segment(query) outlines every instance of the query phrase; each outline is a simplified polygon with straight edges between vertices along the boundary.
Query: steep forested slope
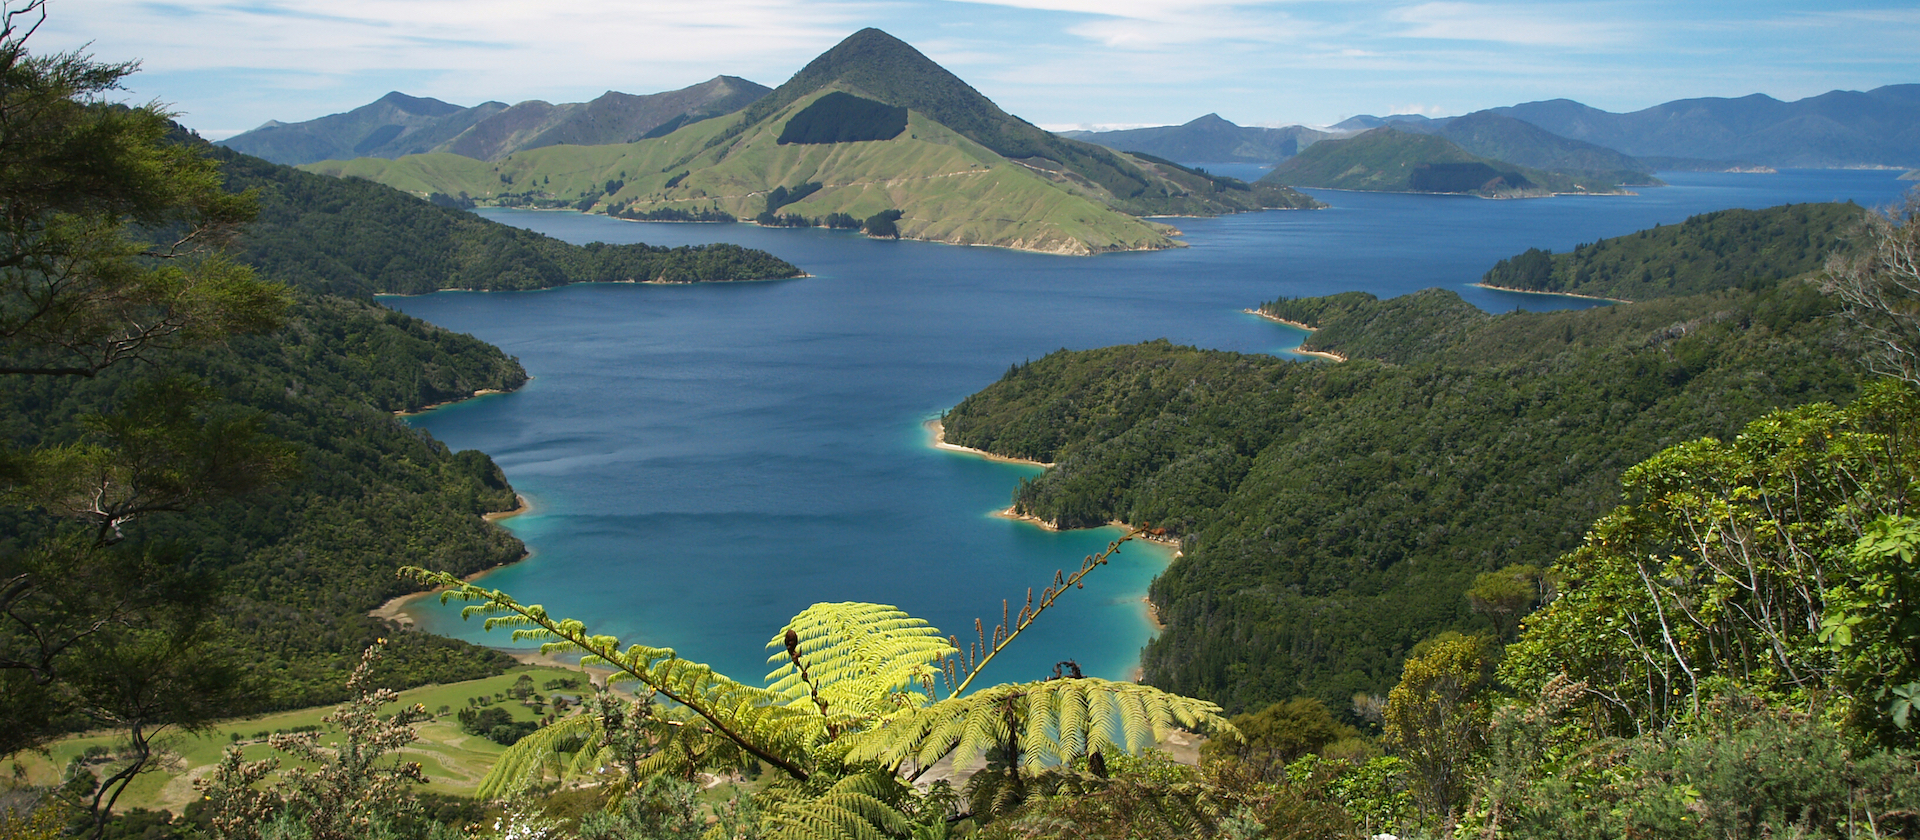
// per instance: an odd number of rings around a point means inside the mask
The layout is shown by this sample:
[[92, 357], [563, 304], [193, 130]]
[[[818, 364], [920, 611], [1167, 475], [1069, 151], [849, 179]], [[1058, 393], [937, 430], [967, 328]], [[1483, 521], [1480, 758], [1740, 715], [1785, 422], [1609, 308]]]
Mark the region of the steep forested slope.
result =
[[1732, 209], [1690, 217], [1680, 224], [1641, 231], [1633, 235], [1580, 245], [1564, 255], [1536, 248], [1496, 264], [1482, 279], [1485, 285], [1534, 291], [1566, 292], [1628, 300], [1701, 293], [1710, 289], [1767, 284], [1781, 276], [1816, 270], [1823, 264], [1834, 243], [1858, 226], [1865, 211], [1853, 203], [1787, 205], [1761, 210]]
[[[520, 365], [489, 345], [368, 303], [302, 294], [283, 330], [270, 335], [236, 337], [226, 347], [173, 354], [163, 361], [166, 373], [208, 386], [219, 403], [217, 411], [257, 419], [263, 433], [293, 446], [295, 476], [264, 492], [139, 519], [125, 529], [128, 541], [190, 545], [192, 570], [210, 575], [222, 590], [221, 619], [260, 682], [265, 707], [308, 705], [341, 697], [341, 677], [367, 643], [387, 632], [364, 613], [407, 588], [393, 573], [404, 562], [422, 562], [470, 572], [517, 559], [524, 551], [518, 540], [480, 518], [482, 513], [515, 507], [514, 495], [491, 460], [480, 452], [456, 452], [401, 423], [392, 412], [490, 389], [513, 389], [527, 378]], [[158, 372], [146, 366], [127, 364], [90, 379], [21, 379], [0, 392], [1, 434], [21, 448], [88, 440], [89, 417], [129, 409]], [[489, 650], [422, 634], [405, 634], [387, 665], [387, 682], [413, 684], [463, 679], [497, 671], [506, 660]], [[53, 517], [10, 508], [0, 511], [7, 539], [28, 543], [59, 527]]]
[[275, 278], [313, 291], [350, 295], [377, 293], [419, 294], [443, 289], [518, 290], [552, 287], [572, 282], [717, 281], [796, 277], [802, 272], [796, 267], [765, 252], [727, 244], [670, 248], [640, 244], [576, 246], [530, 231], [484, 220], [467, 212], [437, 206], [394, 189], [365, 181], [319, 176], [224, 150], [217, 151], [232, 190], [257, 189], [262, 212], [243, 238], [240, 257]]
[[1808, 283], [1772, 274], [1753, 286], [1581, 311], [1487, 315], [1439, 289], [1385, 302], [1363, 294], [1268, 304], [1269, 313], [1321, 327], [1312, 345], [1353, 359], [1343, 364], [1307, 363], [1154, 344], [1055, 354], [1011, 370], [1001, 381], [957, 405], [944, 419], [949, 441], [1058, 464], [1015, 494], [1020, 510], [1071, 527], [1121, 520], [1166, 526], [1183, 535], [1183, 553], [1151, 590], [1168, 628], [1144, 654], [1150, 682], [1240, 709], [1308, 693], [1343, 709], [1354, 692], [1383, 693], [1410, 647], [1442, 629], [1492, 630], [1461, 596], [1475, 575], [1515, 563], [1544, 564], [1576, 543], [1588, 524], [1617, 502], [1619, 472], [1667, 446], [1704, 435], [1726, 436], [1769, 408], [1850, 397], [1860, 374], [1828, 300]]

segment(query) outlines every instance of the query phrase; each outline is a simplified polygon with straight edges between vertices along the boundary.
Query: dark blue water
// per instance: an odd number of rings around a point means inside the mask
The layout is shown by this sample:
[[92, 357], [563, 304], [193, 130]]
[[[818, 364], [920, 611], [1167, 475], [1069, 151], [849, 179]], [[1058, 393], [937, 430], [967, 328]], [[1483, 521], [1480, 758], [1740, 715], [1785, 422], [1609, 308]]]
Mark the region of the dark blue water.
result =
[[[1163, 338], [1209, 348], [1285, 354], [1302, 334], [1242, 312], [1269, 299], [1361, 289], [1386, 297], [1441, 285], [1492, 311], [1588, 305], [1574, 300], [1472, 288], [1491, 263], [1534, 246], [1557, 250], [1722, 208], [1837, 199], [1881, 207], [1903, 192], [1893, 173], [1813, 171], [1768, 176], [1669, 174], [1674, 185], [1634, 196], [1494, 201], [1456, 197], [1320, 192], [1334, 209], [1175, 220], [1191, 248], [1080, 258], [863, 238], [855, 234], [736, 225], [629, 223], [584, 214], [494, 210], [483, 215], [569, 240], [677, 244], [729, 241], [770, 250], [815, 275], [798, 281], [692, 286], [583, 285], [532, 293], [450, 293], [384, 300], [390, 306], [503, 346], [537, 377], [522, 390], [443, 408], [414, 421], [453, 446], [490, 452], [536, 510], [508, 522], [536, 554], [484, 581], [630, 642], [667, 646], [750, 682], [767, 672], [765, 644], [790, 616], [816, 601], [858, 600], [894, 604], [968, 640], [976, 617], [997, 622], [1003, 599], [1020, 600], [1114, 536], [1116, 531], [1054, 533], [998, 517], [1019, 477], [1036, 471], [931, 448], [922, 424], [1021, 361], [1051, 352]], [[1140, 599], [1169, 553], [1136, 543], [1065, 599], [995, 665], [992, 680], [1038, 679], [1069, 658], [1093, 675], [1126, 678], [1150, 632]], [[493, 644], [508, 644], [434, 605], [414, 611], [429, 629]]]

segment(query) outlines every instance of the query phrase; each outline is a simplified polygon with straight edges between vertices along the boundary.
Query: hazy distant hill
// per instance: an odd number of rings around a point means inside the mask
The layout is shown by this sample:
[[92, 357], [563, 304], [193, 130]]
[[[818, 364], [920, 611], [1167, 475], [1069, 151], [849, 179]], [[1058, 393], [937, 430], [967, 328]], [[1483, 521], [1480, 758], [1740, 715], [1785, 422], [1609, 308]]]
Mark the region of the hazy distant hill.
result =
[[1417, 123], [1397, 123], [1394, 128], [1430, 133], [1445, 138], [1469, 153], [1532, 168], [1572, 173], [1590, 173], [1594, 180], [1633, 185], [1652, 185], [1661, 183], [1651, 175], [1654, 168], [1630, 156], [1609, 148], [1559, 136], [1525, 121], [1490, 111], [1482, 111], [1460, 117]]
[[685, 126], [662, 137], [616, 146], [558, 146], [521, 151], [491, 164], [449, 154], [328, 162], [305, 167], [324, 174], [360, 176], [419, 194], [437, 192], [484, 202], [574, 207], [629, 217], [762, 218], [774, 224], [840, 224], [897, 213], [894, 227], [902, 237], [1073, 254], [1171, 247], [1170, 229], [1141, 215], [1211, 215], [1272, 207], [1314, 207], [1319, 203], [1279, 184], [1253, 185], [1053, 135], [1007, 113], [913, 48], [879, 30], [867, 28], [815, 59], [786, 83], [737, 114]]
[[1535, 196], [1578, 192], [1597, 193], [1618, 192], [1619, 183], [1588, 173], [1573, 174], [1548, 171], [1469, 153], [1445, 137], [1382, 127], [1345, 139], [1323, 140], [1276, 167], [1260, 181], [1296, 186], [1371, 191], [1461, 193], [1492, 197]]
[[1093, 143], [1123, 151], [1137, 151], [1176, 161], [1204, 163], [1276, 163], [1297, 155], [1301, 149], [1333, 134], [1297, 125], [1280, 128], [1242, 127], [1211, 113], [1182, 125], [1108, 131], [1061, 131], [1061, 136]]
[[1675, 101], [1627, 114], [1615, 114], [1563, 99], [1493, 109], [1565, 137], [1586, 141], [1634, 155], [1724, 161], [1745, 161], [1775, 167], [1920, 166], [1920, 84], [1885, 86], [1868, 92], [1836, 91], [1786, 103], [1758, 93], [1736, 99], [1708, 98]]
[[1359, 132], [1389, 125], [1413, 127], [1418, 131], [1422, 127], [1444, 125], [1451, 117], [1434, 118], [1413, 114], [1400, 114], [1381, 117], [1369, 115], [1356, 115], [1330, 127], [1332, 131], [1347, 132]]
[[324, 160], [369, 157], [391, 158], [433, 152], [448, 152], [489, 161], [520, 150], [560, 144], [591, 145], [618, 144], [664, 134], [690, 122], [735, 112], [767, 94], [770, 89], [739, 77], [720, 76], [681, 90], [639, 96], [611, 91], [588, 103], [553, 104], [535, 100], [511, 106], [496, 101], [469, 108], [394, 92], [364, 107], [300, 123], [273, 122], [220, 142], [224, 146], [275, 162], [295, 165]]

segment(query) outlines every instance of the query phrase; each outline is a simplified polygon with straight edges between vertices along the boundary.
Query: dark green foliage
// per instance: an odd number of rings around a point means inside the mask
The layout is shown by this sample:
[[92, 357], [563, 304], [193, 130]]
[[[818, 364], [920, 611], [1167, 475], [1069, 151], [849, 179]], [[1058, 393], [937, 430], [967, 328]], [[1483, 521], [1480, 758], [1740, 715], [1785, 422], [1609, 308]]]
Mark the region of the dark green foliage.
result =
[[1183, 535], [1183, 553], [1151, 590], [1168, 628], [1144, 653], [1147, 678], [1156, 685], [1244, 711], [1306, 692], [1338, 709], [1356, 692], [1381, 693], [1398, 678], [1399, 661], [1415, 643], [1445, 629], [1493, 631], [1493, 619], [1473, 614], [1463, 594], [1481, 572], [1556, 556], [1576, 544], [1587, 525], [1616, 502], [1619, 472], [1673, 443], [1705, 435], [1730, 435], [1767, 409], [1852, 395], [1857, 375], [1829, 317], [1834, 305], [1803, 283], [1575, 312], [1486, 315], [1442, 291], [1382, 302], [1357, 294], [1271, 305], [1338, 338], [1315, 343], [1355, 361], [1328, 365], [1149, 344], [1053, 355], [1013, 369], [998, 383], [960, 403], [944, 420], [950, 442], [1059, 464], [1016, 492], [1018, 509], [1067, 526], [1146, 521]]
[[844, 212], [834, 212], [825, 217], [823, 224], [830, 229], [843, 230], [859, 230], [862, 226], [862, 221]]
[[763, 212], [754, 219], [757, 224], [770, 227], [812, 227], [819, 226], [814, 220], [799, 214], [776, 214], [769, 212]]
[[1366, 292], [1351, 292], [1320, 299], [1274, 301], [1260, 306], [1260, 312], [1289, 321], [1310, 325], [1315, 331], [1302, 345], [1302, 349], [1335, 353], [1348, 358], [1368, 358], [1398, 364], [1429, 357], [1450, 347], [1481, 326], [1489, 316], [1454, 293], [1435, 288], [1384, 301]]
[[457, 717], [461, 730], [469, 734], [487, 738], [504, 746], [510, 746], [538, 728], [538, 724], [533, 721], [516, 721], [508, 709], [496, 706], [477, 710], [471, 707], [460, 710]]
[[1290, 701], [1273, 704], [1257, 712], [1238, 715], [1231, 719], [1237, 733], [1209, 740], [1203, 747], [1202, 754], [1211, 759], [1230, 759], [1238, 762], [1258, 780], [1271, 782], [1285, 778], [1286, 766], [1311, 753], [1320, 753], [1331, 744], [1359, 736], [1358, 730], [1335, 719], [1325, 704], [1315, 698], [1297, 698]]
[[1504, 778], [1493, 789], [1501, 800], [1497, 819], [1500, 835], [1518, 840], [1610, 840], [1623, 837], [1710, 838], [1913, 836], [1920, 831], [1920, 764], [1912, 754], [1872, 751], [1844, 732], [1802, 715], [1761, 709], [1737, 698], [1719, 701], [1690, 732], [1599, 741], [1555, 762], [1525, 764], [1520, 778]]
[[1830, 254], [1846, 245], [1847, 236], [1858, 227], [1866, 211], [1849, 203], [1785, 205], [1762, 210], [1731, 209], [1692, 217], [1678, 225], [1665, 226], [1579, 246], [1572, 252], [1558, 255], [1535, 249], [1497, 264], [1482, 279], [1489, 286], [1639, 300], [1733, 288], [1757, 288], [1821, 268]]
[[1617, 182], [1593, 182], [1585, 177], [1531, 168], [1469, 153], [1445, 138], [1381, 127], [1350, 138], [1319, 141], [1278, 166], [1254, 183], [1359, 190], [1467, 193], [1486, 196], [1541, 195], [1564, 192], [1606, 191], [1616, 188]]
[[[1497, 192], [1503, 189], [1524, 189], [1532, 184], [1516, 170], [1500, 171], [1484, 162], [1464, 162], [1460, 163], [1421, 163], [1416, 165], [1410, 175], [1409, 186], [1413, 191], [1454, 193], [1477, 192]], [[1495, 184], [1497, 180], [1504, 183]]]
[[908, 118], [907, 109], [859, 97], [840, 91], [834, 91], [823, 96], [788, 120], [777, 140], [778, 144], [820, 144], [888, 140], [895, 138], [906, 129]]
[[319, 176], [217, 149], [231, 189], [258, 189], [261, 214], [242, 239], [240, 257], [266, 275], [311, 291], [351, 296], [379, 293], [419, 294], [442, 289], [517, 290], [544, 288], [574, 282], [668, 281], [684, 282], [795, 277], [801, 270], [764, 252], [727, 244], [671, 248], [635, 244], [574, 246], [533, 232], [484, 220], [471, 214], [433, 206], [398, 191], [366, 181]]
[[663, 189], [671, 189], [680, 183], [691, 174], [689, 170], [683, 170], [682, 172], [669, 178], [665, 184]]
[[[339, 700], [343, 675], [366, 644], [389, 631], [364, 613], [409, 588], [393, 575], [398, 564], [421, 561], [471, 572], [519, 558], [519, 541], [480, 520], [480, 514], [517, 504], [498, 468], [482, 452], [457, 453], [396, 421], [392, 412], [471, 395], [477, 389], [511, 390], [526, 380], [521, 366], [488, 345], [377, 306], [335, 298], [303, 298], [277, 335], [234, 338], [226, 348], [178, 354], [171, 367], [203, 382], [226, 402], [260, 413], [262, 433], [293, 444], [300, 468], [297, 478], [270, 492], [201, 505], [187, 512], [140, 520], [128, 529], [129, 541], [186, 545], [195, 549], [186, 570], [218, 582], [204, 589], [221, 597], [222, 628], [251, 653], [248, 671], [269, 677], [269, 692], [253, 707], [282, 708]], [[145, 372], [114, 369], [85, 382], [18, 381], [0, 393], [6, 439], [19, 448], [74, 440], [81, 415], [120, 403], [141, 386]], [[497, 673], [509, 660], [482, 648], [426, 634], [396, 633], [377, 673], [380, 684], [397, 686], [465, 679]], [[56, 527], [49, 518], [7, 511], [0, 540], [25, 542]]]
[[608, 215], [619, 218], [643, 221], [696, 222], [710, 222], [731, 223], [739, 220], [732, 214], [712, 208], [691, 211], [669, 207], [664, 207], [646, 211], [635, 211], [625, 206], [609, 209]]
[[862, 227], [869, 236], [880, 238], [898, 238], [899, 234], [897, 222], [903, 215], [902, 211], [895, 209], [889, 209], [869, 217], [862, 223]]
[[458, 196], [451, 196], [444, 193], [434, 192], [428, 196], [429, 202], [437, 206], [460, 210], [471, 210], [476, 206], [475, 202], [463, 192]]
[[775, 187], [766, 197], [766, 214], [773, 214], [783, 207], [801, 201], [821, 189], [823, 185], [817, 182], [806, 182], [789, 189], [783, 186]]

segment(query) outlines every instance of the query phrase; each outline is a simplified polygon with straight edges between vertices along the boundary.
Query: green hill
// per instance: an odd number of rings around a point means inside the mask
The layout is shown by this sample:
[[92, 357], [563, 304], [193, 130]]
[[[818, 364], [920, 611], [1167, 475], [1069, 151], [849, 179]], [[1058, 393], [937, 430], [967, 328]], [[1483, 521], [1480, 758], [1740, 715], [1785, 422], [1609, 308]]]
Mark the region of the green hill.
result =
[[1460, 193], [1491, 197], [1543, 196], [1561, 193], [1620, 193], [1618, 181], [1610, 178], [1596, 180], [1526, 167], [1469, 153], [1446, 138], [1381, 127], [1344, 140], [1324, 140], [1302, 151], [1299, 155], [1275, 167], [1259, 181], [1294, 186], [1371, 191]]
[[[256, 189], [262, 212], [240, 241], [240, 257], [278, 279], [316, 291], [352, 296], [382, 293], [419, 294], [445, 289], [514, 290], [545, 288], [573, 282], [698, 282], [797, 277], [801, 269], [764, 252], [727, 244], [673, 248], [636, 244], [579, 246], [427, 202], [397, 190], [362, 180], [323, 177], [220, 148], [210, 153], [221, 160], [230, 190]], [[436, 158], [469, 159], [445, 154]]]
[[1858, 225], [1866, 211], [1850, 203], [1786, 205], [1763, 210], [1731, 209], [1692, 217], [1677, 225], [1657, 227], [1626, 236], [1585, 243], [1562, 255], [1536, 248], [1498, 263], [1483, 277], [1482, 284], [1490, 287], [1594, 296], [1623, 300], [1640, 300], [1733, 288], [1755, 288], [1821, 268], [1833, 243]]
[[1588, 186], [1608, 183], [1630, 186], [1656, 186], [1664, 183], [1652, 175], [1652, 167], [1620, 152], [1586, 142], [1564, 138], [1520, 120], [1490, 111], [1481, 111], [1446, 121], [1436, 133], [1472, 154], [1534, 168], [1570, 174]]
[[[1618, 502], [1620, 472], [1674, 443], [1709, 435], [1728, 437], [1768, 409], [1851, 397], [1862, 372], [1830, 300], [1809, 282], [1794, 280], [1576, 311], [1488, 315], [1442, 289], [1384, 301], [1363, 293], [1268, 303], [1266, 313], [1316, 326], [1312, 345], [1352, 359], [1341, 363], [1302, 362], [1153, 343], [1060, 353], [1022, 365], [952, 409], [943, 420], [949, 442], [1057, 464], [1015, 491], [1018, 510], [1067, 527], [1147, 521], [1180, 535], [1182, 553], [1152, 587], [1152, 597], [1167, 627], [1143, 654], [1147, 681], [1244, 710], [1304, 694], [1344, 710], [1355, 693], [1385, 694], [1411, 646], [1442, 630], [1499, 633], [1489, 618], [1472, 612], [1462, 593], [1478, 575], [1513, 563], [1542, 564], [1577, 545], [1591, 521]], [[1815, 243], [1822, 251], [1841, 245], [1829, 236]]]
[[[911, 47], [876, 29], [856, 33], [803, 68], [792, 79], [738, 114], [688, 125], [668, 135], [622, 146], [559, 146], [523, 152], [489, 163], [444, 154], [315, 164], [304, 168], [324, 174], [365, 178], [422, 195], [438, 192], [490, 203], [565, 206], [631, 216], [672, 210], [692, 216], [754, 218], [766, 211], [770, 191], [816, 183], [821, 187], [780, 211], [818, 225], [835, 216], [863, 219], [897, 209], [900, 237], [1071, 254], [1173, 247], [1175, 230], [1140, 217], [1151, 215], [1212, 215], [1274, 207], [1315, 208], [1319, 203], [1280, 184], [1251, 185], [1054, 136], [1010, 115]], [[815, 124], [821, 100], [870, 102], [874, 120], [887, 108], [906, 108], [906, 129], [887, 135], [862, 132], [840, 137]], [[844, 142], [791, 142], [796, 118], [810, 137]]]

